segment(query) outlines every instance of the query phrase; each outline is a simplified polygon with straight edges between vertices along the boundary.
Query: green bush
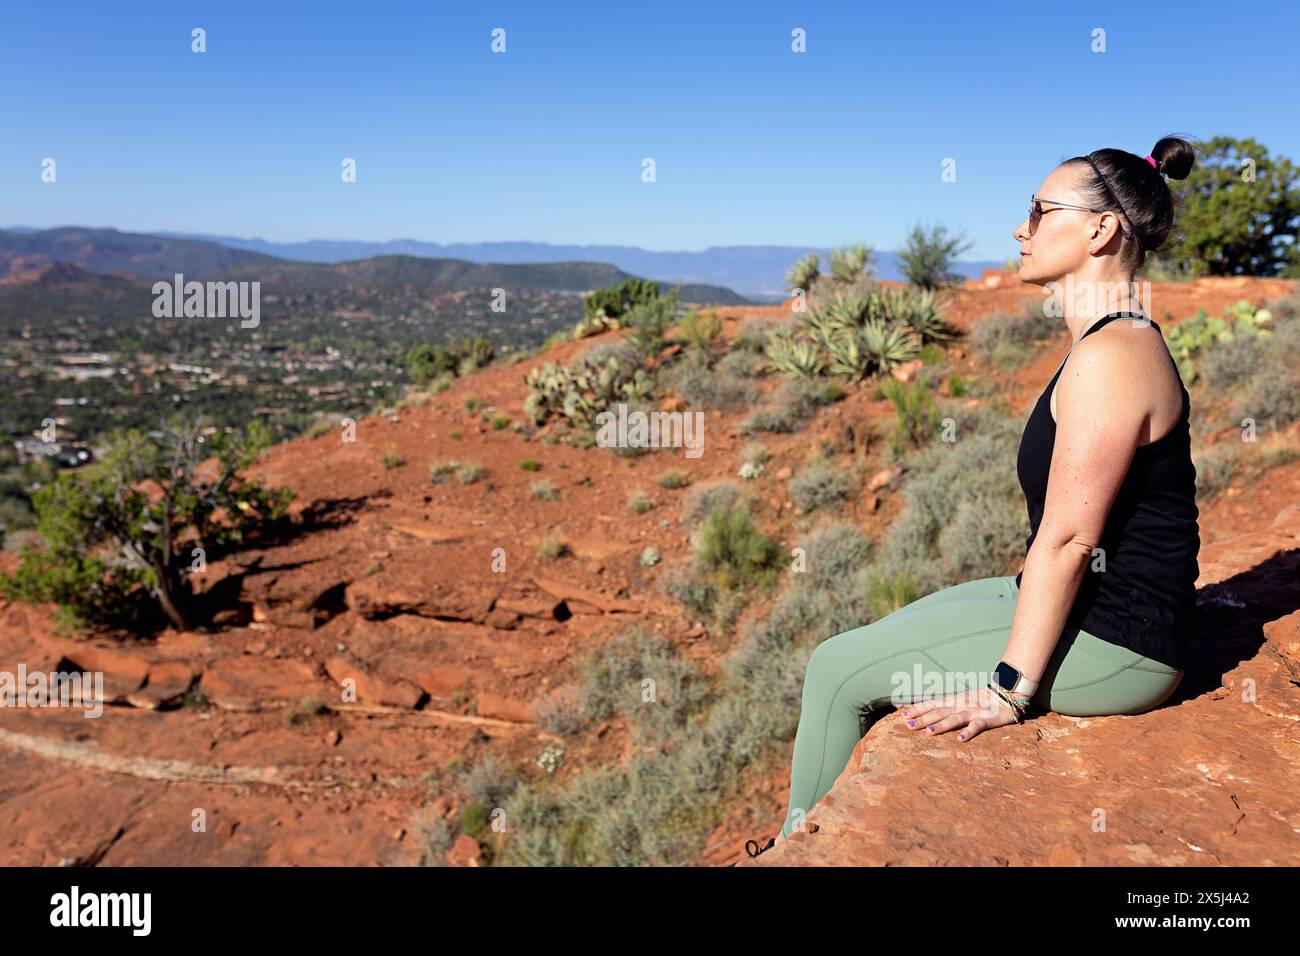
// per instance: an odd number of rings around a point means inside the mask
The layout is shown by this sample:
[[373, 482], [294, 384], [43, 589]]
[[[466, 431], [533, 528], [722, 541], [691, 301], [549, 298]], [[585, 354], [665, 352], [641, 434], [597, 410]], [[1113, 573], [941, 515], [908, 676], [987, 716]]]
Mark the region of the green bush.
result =
[[796, 431], [811, 418], [817, 408], [837, 401], [845, 396], [844, 389], [835, 383], [809, 379], [788, 379], [778, 388], [769, 406], [758, 409], [740, 424], [740, 431], [745, 432], [789, 433]]
[[467, 805], [478, 805], [491, 810], [503, 805], [519, 784], [517, 775], [506, 766], [498, 755], [490, 752], [485, 754], [462, 774], [457, 783], [458, 788], [463, 791]]
[[559, 492], [556, 486], [551, 482], [544, 479], [540, 479], [531, 483], [531, 494], [536, 498], [543, 500], [556, 500], [559, 496]]
[[459, 482], [463, 485], [474, 483], [483, 479], [486, 475], [486, 468], [475, 462], [463, 462], [456, 466], [456, 475]]
[[[708, 711], [677, 722], [673, 747], [636, 752], [622, 765], [583, 775], [559, 787], [522, 787], [506, 809], [513, 823], [504, 852], [510, 864], [547, 866], [681, 865], [699, 860], [699, 848], [720, 823], [731, 795], [738, 794], [753, 772], [767, 773], [766, 760], [788, 761], [788, 744], [799, 719], [803, 681], [811, 648], [824, 639], [865, 622], [866, 611], [857, 579], [824, 591], [800, 575], [774, 609], [749, 628], [725, 661], [725, 672]], [[628, 686], [644, 668], [628, 668], [621, 680], [605, 680], [606, 686]], [[636, 652], [622, 651], [620, 659], [632, 658]]]
[[766, 372], [766, 363], [760, 350], [756, 352], [746, 348], [732, 347], [734, 348], [719, 360], [716, 366], [719, 373], [733, 379], [753, 379], [761, 377]]
[[898, 252], [899, 268], [912, 284], [928, 291], [960, 283], [963, 277], [952, 269], [954, 262], [973, 245], [959, 237], [949, 237], [944, 225], [935, 225], [927, 229], [917, 223], [908, 234], [903, 249]]
[[1017, 479], [1016, 456], [1023, 423], [980, 408], [955, 411], [954, 441], [934, 441], [909, 462], [909, 478], [899, 490], [906, 504], [885, 535], [879, 558], [872, 564], [872, 573], [895, 578], [905, 575], [919, 593], [926, 594], [972, 578], [1006, 575], [1007, 569], [1023, 562], [1028, 525], [1023, 495]]
[[587, 720], [600, 721], [617, 716], [626, 718], [639, 744], [660, 744], [685, 726], [687, 720], [708, 696], [708, 684], [665, 638], [641, 628], [632, 628], [580, 661], [582, 714]]
[[665, 580], [664, 589], [672, 598], [682, 604], [693, 618], [711, 619], [718, 604], [719, 594], [718, 588], [709, 577], [688, 566], [676, 569]]
[[1026, 302], [1018, 312], [985, 318], [975, 323], [971, 329], [970, 340], [979, 357], [998, 371], [1009, 371], [1025, 363], [1031, 355], [1030, 343], [1051, 338], [1063, 329], [1063, 319], [1047, 315], [1043, 300], [1033, 299]]
[[[566, 419], [570, 426], [590, 432], [595, 429], [600, 413], [613, 410], [621, 402], [634, 405], [649, 398], [654, 388], [653, 379], [625, 348], [615, 353], [594, 349], [577, 363], [568, 367], [547, 363], [533, 368], [523, 379], [529, 391], [524, 406], [534, 425], [541, 426], [554, 417]], [[593, 433], [590, 444], [596, 444]]]
[[1260, 345], [1268, 345], [1273, 333], [1270, 327], [1274, 317], [1269, 309], [1257, 309], [1246, 299], [1224, 309], [1222, 316], [1211, 316], [1203, 309], [1170, 329], [1165, 335], [1167, 345], [1178, 366], [1184, 382], [1189, 385], [1197, 380], [1199, 357], [1208, 350], [1243, 341], [1258, 340]]
[[683, 523], [688, 527], [694, 527], [702, 522], [715, 510], [728, 508], [739, 499], [740, 487], [734, 482], [724, 481], [716, 484], [696, 486], [689, 492], [683, 505]]
[[807, 583], [814, 587], [830, 590], [840, 587], [862, 571], [870, 555], [870, 543], [857, 527], [843, 522], [833, 522], [819, 528], [799, 544], [806, 556], [807, 568], [803, 573], [807, 575]]
[[806, 513], [832, 506], [837, 506], [853, 496], [853, 484], [850, 478], [842, 469], [834, 467], [819, 457], [806, 465], [789, 483], [792, 499], [797, 507]]
[[910, 575], [905, 572], [880, 572], [869, 577], [865, 592], [865, 597], [874, 619], [883, 618], [917, 600], [922, 596]]
[[670, 393], [683, 399], [689, 406], [699, 409], [730, 411], [752, 404], [758, 397], [757, 389], [751, 381], [735, 374], [730, 367], [721, 362], [713, 369], [701, 358], [690, 356], [676, 363], [663, 376], [665, 386]]
[[851, 246], [832, 249], [831, 261], [832, 275], [835, 279], [845, 282], [851, 282], [872, 276], [873, 268], [871, 263], [872, 251], [864, 242]]
[[622, 282], [594, 292], [584, 299], [584, 314], [589, 320], [602, 315], [614, 319], [620, 319], [638, 306], [653, 302], [660, 297], [659, 283], [634, 277], [630, 277]]
[[409, 377], [417, 386], [424, 387], [441, 377], [464, 375], [489, 364], [494, 356], [494, 350], [489, 340], [480, 337], [473, 339], [465, 338], [457, 345], [441, 345], [417, 344], [407, 351], [405, 363]]
[[[170, 423], [156, 441], [133, 429], [112, 436], [101, 461], [76, 473], [64, 474], [38, 491], [33, 499], [44, 550], [25, 550], [17, 572], [0, 578], [0, 593], [10, 600], [57, 603], [65, 621], [126, 624], [158, 611], [177, 629], [188, 630], [195, 626], [196, 600], [189, 578], [199, 548], [210, 561], [283, 516], [293, 494], [286, 489], [269, 490], [247, 477], [247, 470], [270, 442], [270, 433], [256, 422], [240, 435], [205, 434], [201, 420]], [[215, 459], [215, 470], [201, 469], [207, 459]]]
[[727, 590], [743, 590], [756, 585], [765, 586], [771, 583], [771, 573], [783, 558], [780, 543], [766, 535], [758, 528], [746, 506], [737, 503], [725, 508], [716, 508], [708, 516], [698, 530], [695, 548], [695, 563], [701, 570], [713, 572], [720, 586]]
[[565, 696], [552, 695], [543, 699], [535, 708], [535, 718], [538, 725], [550, 733], [566, 737], [577, 736], [583, 725], [583, 717], [580, 703], [576, 702]]
[[743, 322], [737, 335], [732, 342], [728, 357], [738, 355], [761, 356], [765, 350], [767, 332], [771, 325], [768, 321], [759, 319], [748, 319]]
[[678, 291], [675, 287], [669, 294], [637, 305], [627, 312], [622, 321], [627, 328], [626, 340], [643, 359], [655, 359], [666, 346], [666, 332], [675, 320], [678, 307]]
[[895, 380], [884, 380], [878, 387], [879, 394], [892, 402], [896, 412], [895, 425], [890, 437], [890, 450], [897, 459], [903, 457], [909, 449], [923, 447], [938, 436], [940, 424], [940, 415], [934, 403], [931, 386], [927, 378], [922, 377], [906, 383]]
[[446, 820], [431, 810], [424, 810], [416, 817], [415, 836], [418, 845], [421, 849], [420, 867], [437, 867], [448, 866], [446, 856], [456, 838]]
[[724, 324], [715, 311], [701, 313], [692, 307], [685, 313], [679, 324], [679, 333], [681, 338], [692, 352], [706, 360], [711, 360]]
[[572, 553], [568, 545], [553, 536], [548, 536], [542, 542], [538, 550], [538, 556], [549, 559], [555, 559]]

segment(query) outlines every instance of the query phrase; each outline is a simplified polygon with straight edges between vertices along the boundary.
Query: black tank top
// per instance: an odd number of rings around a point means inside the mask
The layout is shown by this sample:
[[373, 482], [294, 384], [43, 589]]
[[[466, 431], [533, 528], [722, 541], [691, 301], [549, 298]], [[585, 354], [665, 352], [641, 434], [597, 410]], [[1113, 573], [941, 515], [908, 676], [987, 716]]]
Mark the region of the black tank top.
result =
[[[1095, 636], [1176, 668], [1184, 668], [1196, 628], [1195, 582], [1199, 576], [1198, 555], [1200, 543], [1195, 488], [1195, 470], [1190, 451], [1190, 397], [1180, 378], [1184, 410], [1172, 430], [1158, 441], [1138, 447], [1108, 515], [1099, 545], [1105, 570], [1092, 568], [1100, 562], [1096, 553], [1090, 560], [1067, 622]], [[1064, 367], [1064, 360], [1031, 412], [1022, 435], [1017, 458], [1018, 479], [1025, 495], [1031, 531], [1025, 549], [1032, 545], [1042, 519], [1056, 428], [1050, 409], [1051, 393]], [[1139, 312], [1116, 312], [1101, 319], [1085, 332], [1083, 338], [1118, 318], [1147, 319]], [[1023, 570], [1015, 576], [1019, 586]]]

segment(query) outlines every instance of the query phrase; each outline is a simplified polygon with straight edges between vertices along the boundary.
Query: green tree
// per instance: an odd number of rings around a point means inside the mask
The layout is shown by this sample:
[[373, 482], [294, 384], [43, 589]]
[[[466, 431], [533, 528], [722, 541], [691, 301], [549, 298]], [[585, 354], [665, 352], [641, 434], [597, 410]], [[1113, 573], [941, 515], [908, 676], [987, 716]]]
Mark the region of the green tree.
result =
[[494, 349], [489, 340], [480, 337], [474, 339], [464, 338], [459, 345], [446, 346], [422, 343], [414, 346], [407, 352], [405, 363], [407, 372], [413, 383], [423, 388], [442, 374], [463, 375], [488, 364], [493, 359]]
[[1300, 196], [1295, 165], [1284, 157], [1270, 157], [1266, 148], [1251, 138], [1216, 137], [1197, 146], [1204, 151], [1186, 180], [1170, 182], [1179, 209], [1176, 236], [1159, 262], [1187, 276], [1213, 275], [1300, 276], [1300, 251], [1297, 247], [1297, 228], [1300, 223]]
[[927, 229], [918, 223], [907, 235], [904, 249], [898, 253], [900, 268], [911, 284], [927, 290], [933, 290], [959, 282], [963, 278], [952, 270], [952, 265], [960, 255], [971, 248], [972, 243], [965, 242], [961, 236], [949, 237], [945, 226], [938, 224]]
[[634, 306], [622, 319], [628, 329], [626, 339], [643, 359], [653, 359], [666, 345], [665, 335], [668, 328], [675, 320], [678, 309], [679, 286], [674, 286], [666, 296], [658, 297]]
[[26, 549], [14, 575], [0, 576], [0, 593], [10, 600], [57, 603], [76, 622], [124, 623], [151, 603], [178, 629], [193, 627], [193, 591], [188, 578], [200, 558], [205, 560], [242, 541], [258, 527], [281, 516], [293, 495], [286, 489], [269, 491], [243, 473], [269, 443], [269, 432], [256, 422], [241, 435], [203, 435], [202, 422], [177, 421], [164, 428], [158, 440], [131, 429], [112, 437], [102, 460], [75, 473], [66, 473], [37, 492], [33, 498], [43, 550]]
[[426, 343], [421, 343], [414, 346], [408, 351], [405, 361], [407, 372], [413, 383], [421, 387], [425, 387], [442, 372], [454, 372], [455, 366], [448, 361], [448, 353], [444, 346], [435, 347]]
[[594, 292], [587, 296], [584, 301], [584, 314], [590, 320], [601, 314], [611, 318], [620, 318], [640, 305], [647, 305], [659, 297], [659, 285], [655, 281], [634, 277], [630, 277], [622, 282]]

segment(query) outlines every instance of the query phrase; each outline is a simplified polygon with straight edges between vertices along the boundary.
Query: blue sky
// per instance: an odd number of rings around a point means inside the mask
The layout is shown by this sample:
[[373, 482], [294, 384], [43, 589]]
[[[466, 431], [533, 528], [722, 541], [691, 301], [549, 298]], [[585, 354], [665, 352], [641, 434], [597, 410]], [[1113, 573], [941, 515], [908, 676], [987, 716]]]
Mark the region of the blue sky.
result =
[[[1144, 154], [1164, 132], [1255, 137], [1272, 151], [1300, 161], [1298, 7], [1269, 0], [1236, 7], [1207, 2], [763, 3], [440, 3], [95, 2], [0, 5], [0, 87], [8, 92], [0, 124], [0, 225], [73, 225], [218, 233], [275, 240], [416, 238], [436, 242], [510, 240], [639, 245], [651, 249], [698, 249], [721, 244], [833, 245], [857, 241], [892, 250], [915, 220], [941, 221], [976, 242], [966, 258], [1003, 259], [1017, 249], [1010, 235], [1038, 184], [1061, 159], [1108, 145]], [[358, 160], [356, 184], [339, 181], [344, 156]], [[791, 53], [791, 29], [806, 29], [808, 53]], [[190, 30], [207, 30], [207, 53], [191, 53]], [[44, 157], [57, 160], [57, 183], [39, 181]], [[1091, 53], [1091, 30], [1106, 29], [1107, 52]], [[489, 50], [494, 27], [506, 29], [506, 54]], [[641, 182], [642, 158], [655, 159], [657, 182]], [[956, 159], [957, 182], [941, 182], [941, 162]]]

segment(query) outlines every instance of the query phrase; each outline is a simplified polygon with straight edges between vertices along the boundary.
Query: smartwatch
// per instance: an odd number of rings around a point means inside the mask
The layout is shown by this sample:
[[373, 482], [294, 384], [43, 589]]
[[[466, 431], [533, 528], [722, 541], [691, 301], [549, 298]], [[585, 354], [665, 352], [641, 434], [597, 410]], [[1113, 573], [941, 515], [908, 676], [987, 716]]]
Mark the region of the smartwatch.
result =
[[1014, 692], [1028, 698], [1032, 698], [1040, 683], [1026, 677], [1008, 662], [1001, 661], [997, 666], [993, 674], [993, 682], [1008, 692]]

